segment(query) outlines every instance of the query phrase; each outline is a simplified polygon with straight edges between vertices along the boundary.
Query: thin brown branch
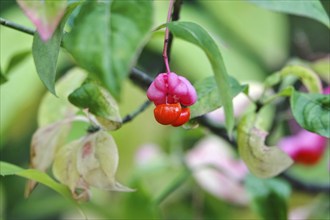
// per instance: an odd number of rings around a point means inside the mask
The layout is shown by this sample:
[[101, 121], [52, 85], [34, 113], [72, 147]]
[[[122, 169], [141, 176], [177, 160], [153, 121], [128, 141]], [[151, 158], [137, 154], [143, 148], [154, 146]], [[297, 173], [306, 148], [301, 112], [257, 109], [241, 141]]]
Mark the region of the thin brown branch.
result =
[[289, 182], [292, 187], [297, 190], [303, 191], [311, 193], [317, 193], [324, 192], [330, 194], [330, 185], [328, 184], [318, 184], [310, 182], [306, 182], [302, 181], [298, 178], [286, 172], [284, 172], [279, 176]]
[[123, 124], [131, 121], [138, 115], [144, 111], [144, 110], [152, 103], [148, 100], [144, 102], [138, 109], [133, 112], [129, 114], [124, 117], [122, 122]]
[[21, 25], [10, 21], [0, 17], [0, 24], [2, 25], [16, 30], [30, 35], [34, 35], [35, 31], [34, 30]]

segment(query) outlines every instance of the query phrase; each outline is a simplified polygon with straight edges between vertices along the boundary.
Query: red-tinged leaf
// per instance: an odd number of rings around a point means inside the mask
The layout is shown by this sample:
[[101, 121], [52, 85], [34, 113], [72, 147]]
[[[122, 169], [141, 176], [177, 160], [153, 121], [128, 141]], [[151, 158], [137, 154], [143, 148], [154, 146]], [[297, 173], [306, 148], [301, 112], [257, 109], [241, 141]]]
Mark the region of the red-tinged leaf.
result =
[[105, 190], [126, 192], [130, 192], [135, 191], [123, 185], [116, 181], [115, 175], [118, 167], [119, 159], [118, 151], [116, 143], [111, 135], [104, 131], [100, 131], [89, 135], [83, 138], [79, 149], [77, 153], [77, 169], [80, 175], [87, 184], [91, 186]]
[[33, 23], [35, 25], [40, 36], [43, 41], [46, 41], [51, 38], [65, 12], [67, 4], [66, 0], [57, 1], [49, 0], [37, 0], [31, 1], [21, 0], [17, 0], [17, 2], [27, 16]]

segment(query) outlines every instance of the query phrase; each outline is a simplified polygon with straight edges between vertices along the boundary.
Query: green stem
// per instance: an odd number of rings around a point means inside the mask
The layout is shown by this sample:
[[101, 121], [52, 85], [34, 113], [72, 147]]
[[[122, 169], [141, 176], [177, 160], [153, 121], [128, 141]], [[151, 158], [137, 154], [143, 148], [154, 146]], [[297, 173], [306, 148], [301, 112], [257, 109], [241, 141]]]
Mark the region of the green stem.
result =
[[183, 184], [191, 175], [191, 171], [186, 168], [183, 172], [166, 187], [165, 190], [162, 191], [159, 196], [157, 196], [154, 200], [154, 205], [159, 205], [171, 194]]

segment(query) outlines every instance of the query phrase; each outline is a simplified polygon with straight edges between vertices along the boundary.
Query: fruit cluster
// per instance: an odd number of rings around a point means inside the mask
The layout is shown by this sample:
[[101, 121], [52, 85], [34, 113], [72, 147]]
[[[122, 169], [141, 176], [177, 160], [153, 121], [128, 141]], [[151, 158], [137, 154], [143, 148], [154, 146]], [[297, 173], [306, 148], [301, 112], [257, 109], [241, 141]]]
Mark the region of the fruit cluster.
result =
[[187, 107], [194, 104], [197, 99], [197, 95], [196, 91], [189, 81], [185, 78], [174, 73], [173, 71], [169, 73], [162, 73], [157, 76], [148, 89], [147, 96], [156, 106], [154, 110], [154, 114], [155, 118], [160, 124], [167, 125], [171, 125], [176, 127], [182, 125], [188, 121], [190, 117], [190, 109]]

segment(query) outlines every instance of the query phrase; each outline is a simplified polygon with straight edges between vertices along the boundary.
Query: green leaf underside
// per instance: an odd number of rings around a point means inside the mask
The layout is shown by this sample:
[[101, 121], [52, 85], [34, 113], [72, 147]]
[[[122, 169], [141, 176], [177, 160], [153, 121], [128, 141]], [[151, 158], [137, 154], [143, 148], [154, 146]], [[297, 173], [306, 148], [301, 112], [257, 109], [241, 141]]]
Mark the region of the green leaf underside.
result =
[[320, 1], [319, 0], [307, 1], [288, 1], [268, 0], [248, 0], [251, 2], [257, 5], [265, 8], [271, 10], [284, 13], [307, 17], [314, 19], [322, 23], [328, 27], [329, 29], [330, 27], [330, 23], [329, 18]]
[[35, 64], [38, 74], [41, 80], [49, 91], [55, 95], [56, 94], [55, 89], [56, 66], [59, 53], [62, 36], [62, 29], [60, 26], [54, 33], [51, 39], [46, 42], [42, 41], [39, 35], [35, 34], [33, 41], [32, 51]]
[[245, 186], [249, 193], [252, 200], [252, 208], [265, 220], [269, 219], [286, 220], [288, 217], [288, 209], [287, 202], [291, 193], [291, 190], [287, 183], [278, 179], [259, 179], [251, 175], [246, 178]]
[[72, 30], [64, 39], [64, 47], [72, 54], [79, 66], [83, 67], [90, 72], [90, 75], [99, 80], [111, 93], [117, 100], [119, 97], [122, 81], [126, 78], [131, 68], [138, 56], [152, 25], [152, 1], [135, 1], [109, 1], [97, 2], [93, 1], [87, 2], [82, 6], [79, 13], [75, 19], [74, 23], [75, 25]]
[[200, 26], [194, 23], [188, 22], [172, 22], [167, 24], [169, 29], [175, 36], [185, 40], [194, 44], [201, 48], [205, 53], [209, 60], [211, 64], [214, 74], [215, 81], [218, 88], [218, 92], [221, 99], [225, 114], [226, 118], [226, 127], [229, 134], [231, 134], [234, 126], [234, 116], [233, 111], [232, 96], [230, 88], [230, 80], [226, 70], [224, 62], [221, 54], [219, 49], [217, 45], [210, 35]]
[[[194, 86], [196, 90], [198, 95], [198, 99], [196, 103], [192, 106], [190, 108], [191, 114], [191, 118], [194, 118], [203, 115], [212, 111], [222, 106], [222, 103], [221, 98], [217, 89], [217, 85], [215, 80], [213, 76], [210, 76], [194, 84]], [[230, 77], [229, 84], [230, 89], [232, 98], [236, 96], [236, 95], [244, 90], [247, 86], [244, 86], [240, 85], [236, 79], [232, 77]]]
[[51, 178], [45, 173], [38, 170], [32, 169], [24, 169], [12, 164], [6, 162], [0, 161], [0, 175], [4, 176], [11, 175], [15, 175], [19, 176], [32, 180], [36, 181], [45, 185], [62, 195], [65, 198], [71, 201], [72, 201], [71, 193], [67, 187], [63, 185], [58, 183]]
[[256, 176], [262, 178], [269, 178], [277, 175], [289, 167], [293, 162], [291, 158], [285, 153], [277, 147], [269, 147], [265, 145], [265, 141], [267, 134], [267, 132], [257, 127], [258, 119], [256, 113], [250, 112], [243, 117], [238, 126], [238, 134], [237, 136], [239, 153], [242, 159], [245, 163], [251, 172]]
[[37, 72], [41, 80], [49, 91], [55, 95], [56, 93], [55, 89], [56, 69], [59, 52], [63, 35], [63, 30], [67, 19], [71, 13], [80, 3], [74, 3], [68, 6], [64, 16], [60, 24], [57, 28], [53, 35], [49, 40], [45, 42], [41, 39], [39, 34], [35, 32], [34, 40], [33, 38], [32, 52]]
[[42, 101], [39, 107], [38, 114], [38, 124], [40, 127], [49, 125], [64, 118], [68, 118], [73, 116], [79, 109], [72, 105], [68, 100], [69, 94], [73, 92], [76, 88], [80, 86], [86, 78], [87, 74], [83, 69], [77, 68], [73, 68], [67, 72], [64, 76], [59, 79], [56, 84], [56, 89], [58, 97], [53, 96], [51, 93], [46, 93], [42, 100]]
[[121, 124], [121, 119], [119, 114], [119, 110], [116, 101], [112, 97], [108, 91], [103, 88], [92, 81], [87, 81], [80, 87], [70, 94], [69, 101], [76, 106], [84, 109], [87, 108], [89, 112], [97, 116], [98, 121], [102, 124], [109, 129], [114, 129], [118, 128]]
[[316, 94], [311, 94], [303, 93], [295, 91], [292, 91], [291, 99], [290, 100], [292, 113], [299, 125], [305, 129], [323, 136], [330, 138], [330, 95]]

